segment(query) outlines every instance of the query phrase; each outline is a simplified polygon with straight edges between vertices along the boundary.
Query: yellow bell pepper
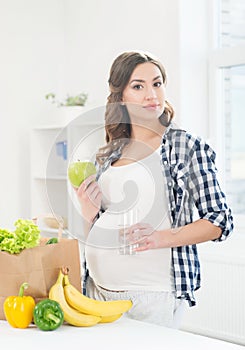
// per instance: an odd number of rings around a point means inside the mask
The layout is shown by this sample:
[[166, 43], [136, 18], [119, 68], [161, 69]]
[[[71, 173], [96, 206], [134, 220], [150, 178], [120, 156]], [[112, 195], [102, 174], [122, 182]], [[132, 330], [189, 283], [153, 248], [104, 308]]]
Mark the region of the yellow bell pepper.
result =
[[35, 305], [34, 299], [30, 296], [24, 296], [24, 290], [28, 287], [28, 283], [24, 282], [20, 287], [18, 296], [10, 296], [5, 299], [3, 307], [4, 307], [4, 311], [6, 319], [11, 326], [15, 328], [27, 328], [32, 321], [33, 317], [33, 312]]

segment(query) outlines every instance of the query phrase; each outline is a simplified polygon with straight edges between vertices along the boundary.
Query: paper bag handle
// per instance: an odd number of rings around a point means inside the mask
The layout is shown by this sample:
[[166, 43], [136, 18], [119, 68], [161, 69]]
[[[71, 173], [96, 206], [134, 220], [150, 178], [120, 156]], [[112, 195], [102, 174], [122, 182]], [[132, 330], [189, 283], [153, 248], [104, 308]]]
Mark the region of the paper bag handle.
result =
[[57, 220], [59, 226], [58, 227], [58, 239], [59, 241], [62, 237], [64, 226], [64, 221], [62, 216], [56, 214], [50, 213], [46, 214], [41, 214], [33, 218], [32, 219], [32, 220], [36, 226], [37, 224], [38, 219], [40, 219], [48, 217], [48, 216], [53, 217]]

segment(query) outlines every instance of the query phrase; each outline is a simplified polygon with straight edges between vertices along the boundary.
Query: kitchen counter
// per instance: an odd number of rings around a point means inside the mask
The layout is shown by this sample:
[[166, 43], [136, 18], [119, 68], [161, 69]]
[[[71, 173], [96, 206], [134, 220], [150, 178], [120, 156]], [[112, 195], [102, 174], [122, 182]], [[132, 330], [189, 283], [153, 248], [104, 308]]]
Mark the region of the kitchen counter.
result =
[[107, 324], [99, 324], [92, 327], [75, 327], [68, 325], [64, 325], [54, 331], [45, 332], [40, 330], [33, 325], [26, 329], [17, 329], [13, 328], [5, 321], [0, 321], [0, 339], [1, 349], [35, 350], [39, 350], [55, 348], [68, 349], [74, 348], [83, 350], [85, 345], [90, 350], [99, 349], [104, 349], [129, 350], [138, 349], [142, 350], [147, 349], [160, 350], [164, 349], [168, 350], [188, 350], [192, 349], [205, 350], [219, 349], [226, 350], [241, 350], [245, 347], [230, 343], [181, 331], [132, 320], [125, 316], [113, 323]]

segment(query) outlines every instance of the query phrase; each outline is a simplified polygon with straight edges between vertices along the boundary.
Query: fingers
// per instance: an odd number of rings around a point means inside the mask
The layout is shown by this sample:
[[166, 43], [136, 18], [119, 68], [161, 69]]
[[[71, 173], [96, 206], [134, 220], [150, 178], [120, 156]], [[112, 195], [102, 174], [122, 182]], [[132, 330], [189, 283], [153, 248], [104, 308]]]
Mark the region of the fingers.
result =
[[102, 194], [100, 189], [97, 183], [91, 183], [87, 189], [86, 192], [86, 197], [96, 206], [97, 199], [102, 197]]
[[85, 203], [89, 201], [96, 207], [100, 207], [100, 203], [102, 198], [102, 194], [99, 186], [97, 182], [95, 181], [96, 177], [95, 175], [92, 175], [85, 179], [76, 191], [77, 195], [80, 200], [81, 201]]
[[153, 233], [154, 232], [154, 228], [150, 225], [146, 223], [138, 223], [133, 225], [128, 228], [129, 234], [133, 235], [137, 233], [138, 236], [147, 236]]
[[138, 223], [134, 225], [133, 225], [128, 228], [128, 234], [127, 234], [130, 244], [137, 245], [134, 249], [135, 252], [139, 252], [144, 251], [150, 249], [152, 249], [154, 245], [153, 242], [154, 240], [152, 235], [155, 231], [151, 225], [146, 223]]
[[91, 183], [95, 182], [96, 177], [95, 173], [94, 175], [91, 175], [85, 179], [82, 183], [79, 188], [79, 190], [85, 191], [91, 184]]
[[136, 252], [140, 252], [145, 251], [149, 249], [147, 245], [140, 245], [136, 248], [134, 248], [135, 253]]
[[77, 192], [78, 196], [79, 196], [83, 195], [87, 190], [88, 192], [88, 190], [92, 184], [96, 184], [97, 187], [98, 185], [96, 181], [95, 183], [95, 175], [92, 175], [90, 176], [84, 180], [77, 190]]
[[143, 238], [142, 240], [138, 241], [138, 244], [136, 248], [134, 248], [135, 253], [136, 252], [140, 252], [145, 251], [151, 249], [155, 248], [154, 247], [154, 245], [152, 241], [147, 237]]
[[95, 173], [94, 175], [92, 175], [85, 179], [80, 185], [81, 186], [75, 187], [77, 186], [72, 186], [75, 191], [81, 190], [85, 190], [89, 185], [91, 182], [95, 181], [96, 177]]

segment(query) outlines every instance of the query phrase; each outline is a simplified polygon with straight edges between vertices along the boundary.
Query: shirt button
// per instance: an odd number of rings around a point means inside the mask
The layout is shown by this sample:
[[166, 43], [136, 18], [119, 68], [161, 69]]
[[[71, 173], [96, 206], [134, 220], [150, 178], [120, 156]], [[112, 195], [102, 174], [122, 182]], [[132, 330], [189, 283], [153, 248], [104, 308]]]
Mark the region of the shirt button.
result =
[[171, 187], [172, 185], [171, 181], [170, 183], [169, 181], [168, 186]]
[[168, 162], [165, 160], [163, 163], [166, 165]]

